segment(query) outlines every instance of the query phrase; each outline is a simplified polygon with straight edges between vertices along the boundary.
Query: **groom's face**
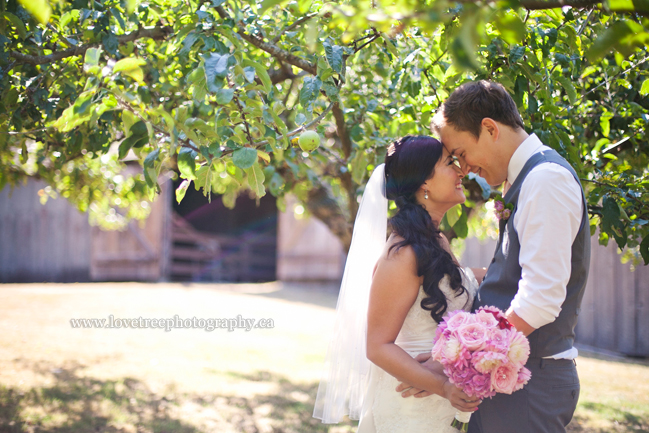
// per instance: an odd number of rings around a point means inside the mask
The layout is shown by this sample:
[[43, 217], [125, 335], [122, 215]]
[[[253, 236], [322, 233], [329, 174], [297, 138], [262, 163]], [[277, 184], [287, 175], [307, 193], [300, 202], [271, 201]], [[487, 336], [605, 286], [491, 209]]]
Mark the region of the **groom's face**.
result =
[[498, 163], [498, 158], [495, 152], [497, 150], [493, 145], [493, 134], [483, 128], [479, 138], [466, 131], [459, 131], [455, 127], [444, 122], [437, 129], [441, 141], [450, 154], [456, 157], [460, 163], [462, 170], [465, 175], [472, 172], [484, 178], [490, 185], [494, 186], [499, 185], [505, 181], [507, 176], [507, 168]]

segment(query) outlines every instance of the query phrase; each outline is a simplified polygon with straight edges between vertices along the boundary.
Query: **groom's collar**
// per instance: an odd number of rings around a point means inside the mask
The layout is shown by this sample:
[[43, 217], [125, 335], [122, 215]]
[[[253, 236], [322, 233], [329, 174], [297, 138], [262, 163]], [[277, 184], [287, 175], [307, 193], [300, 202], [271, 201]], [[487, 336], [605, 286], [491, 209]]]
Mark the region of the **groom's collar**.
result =
[[544, 150], [550, 150], [550, 148], [544, 145], [536, 135], [532, 132], [519, 146], [512, 156], [508, 165], [507, 180], [510, 184], [513, 184], [520, 173], [527, 160], [535, 154]]

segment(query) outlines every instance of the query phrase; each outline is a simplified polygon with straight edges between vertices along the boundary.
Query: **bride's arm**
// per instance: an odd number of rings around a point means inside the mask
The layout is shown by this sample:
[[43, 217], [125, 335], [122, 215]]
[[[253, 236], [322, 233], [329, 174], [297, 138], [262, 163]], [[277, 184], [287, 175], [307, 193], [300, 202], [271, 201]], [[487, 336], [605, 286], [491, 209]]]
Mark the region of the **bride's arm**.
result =
[[472, 270], [475, 277], [479, 284], [482, 283], [487, 271], [487, 268], [469, 268]]
[[390, 254], [384, 253], [377, 264], [370, 293], [368, 312], [367, 355], [369, 360], [400, 381], [449, 399], [454, 407], [467, 412], [473, 411], [478, 403], [467, 403], [463, 400], [472, 400], [450, 382], [442, 373], [430, 372], [394, 343], [404, 322], [407, 314], [417, 297], [421, 280], [417, 275], [415, 254], [411, 247], [404, 247], [397, 251], [393, 250]]

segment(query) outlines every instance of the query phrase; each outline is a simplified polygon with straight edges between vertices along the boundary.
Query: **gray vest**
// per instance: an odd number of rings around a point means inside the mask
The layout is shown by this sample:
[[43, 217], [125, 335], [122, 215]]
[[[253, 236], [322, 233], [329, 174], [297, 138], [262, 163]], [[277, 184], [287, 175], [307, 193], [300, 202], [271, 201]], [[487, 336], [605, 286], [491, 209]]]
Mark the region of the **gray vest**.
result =
[[[521, 187], [529, 172], [536, 166], [543, 163], [555, 163], [569, 170], [581, 187], [577, 174], [567, 162], [554, 149], [534, 154], [526, 163], [517, 178], [504, 197], [505, 203], [513, 203], [514, 209], [509, 219], [500, 221], [499, 238], [493, 260], [481, 285], [473, 307], [475, 311], [482, 306], [495, 306], [506, 312], [517, 292], [522, 270], [519, 262], [520, 242], [513, 223]], [[561, 311], [556, 320], [536, 330], [529, 335], [531, 349], [530, 358], [540, 358], [557, 354], [570, 349], [574, 341], [574, 332], [587, 279], [590, 260], [590, 232], [587, 205], [584, 198], [583, 205], [584, 209], [579, 231], [572, 245], [571, 272], [567, 288], [567, 296], [561, 307]], [[582, 200], [584, 196], [582, 188]]]

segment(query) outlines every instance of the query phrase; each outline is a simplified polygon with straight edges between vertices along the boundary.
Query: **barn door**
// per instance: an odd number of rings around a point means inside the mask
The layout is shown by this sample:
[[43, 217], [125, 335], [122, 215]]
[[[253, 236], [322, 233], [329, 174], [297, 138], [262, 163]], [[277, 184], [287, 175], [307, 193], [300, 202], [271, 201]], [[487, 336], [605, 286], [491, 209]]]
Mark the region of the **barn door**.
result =
[[103, 231], [97, 227], [93, 227], [91, 241], [91, 279], [95, 281], [158, 281], [166, 278], [169, 246], [169, 229], [171, 181], [161, 185], [162, 192], [151, 205], [152, 209], [148, 219], [142, 223], [138, 221], [132, 221], [124, 231]]

